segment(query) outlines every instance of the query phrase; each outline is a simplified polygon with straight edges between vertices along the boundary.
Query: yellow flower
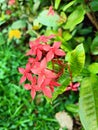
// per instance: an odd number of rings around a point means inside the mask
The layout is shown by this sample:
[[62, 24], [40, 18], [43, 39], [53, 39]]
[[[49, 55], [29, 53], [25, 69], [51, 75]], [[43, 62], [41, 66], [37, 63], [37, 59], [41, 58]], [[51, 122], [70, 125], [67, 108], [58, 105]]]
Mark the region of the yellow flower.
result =
[[17, 29], [13, 30], [10, 30], [9, 33], [9, 39], [12, 39], [13, 37], [19, 39], [21, 36], [21, 32]]

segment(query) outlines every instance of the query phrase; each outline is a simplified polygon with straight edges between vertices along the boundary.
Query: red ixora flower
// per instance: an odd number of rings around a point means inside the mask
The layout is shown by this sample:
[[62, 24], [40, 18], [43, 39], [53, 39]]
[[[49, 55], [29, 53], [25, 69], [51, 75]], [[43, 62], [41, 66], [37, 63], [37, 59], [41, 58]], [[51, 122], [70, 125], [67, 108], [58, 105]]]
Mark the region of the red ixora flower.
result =
[[58, 58], [58, 56], [65, 56], [65, 52], [59, 48], [61, 44], [61, 42], [54, 42], [54, 44], [52, 45], [46, 43], [48, 43], [50, 39], [54, 38], [54, 35], [46, 36], [43, 35], [32, 41], [30, 41], [29, 46], [30, 44], [30, 49], [27, 53], [27, 54], [25, 55], [30, 56], [26, 65], [26, 68], [19, 68], [19, 72], [23, 75], [20, 80], [20, 83], [22, 83], [26, 81], [26, 79], [30, 82], [24, 85], [25, 89], [29, 90], [31, 91], [31, 95], [34, 100], [34, 96], [35, 97], [37, 91], [40, 91], [44, 93], [44, 95], [50, 98], [52, 97], [52, 93], [54, 92], [54, 87], [57, 87], [61, 85], [57, 82], [58, 77], [59, 77], [58, 73], [55, 73], [54, 70], [49, 70], [47, 66], [49, 60], [50, 61], [54, 58]]
[[9, 15], [11, 15], [12, 11], [11, 13], [11, 10], [6, 10], [6, 14]]
[[54, 15], [55, 11], [54, 13], [53, 6], [50, 6], [49, 8], [48, 15]]
[[31, 90], [31, 97], [34, 99], [35, 96], [37, 91], [41, 90], [40, 89], [37, 85], [37, 81], [36, 77], [32, 77], [31, 82], [31, 84], [25, 84], [24, 87], [26, 90]]
[[32, 73], [39, 75], [38, 76], [38, 84], [39, 88], [41, 85], [44, 81], [44, 80], [49, 78], [52, 79], [56, 78], [57, 76], [55, 73], [45, 67], [47, 66], [46, 58], [45, 58], [40, 62], [35, 64], [35, 66], [33, 66], [32, 70], [31, 68]]
[[80, 86], [80, 83], [79, 82], [75, 83], [72, 83], [72, 81], [68, 87], [67, 87], [66, 91], [70, 90], [75, 91], [77, 91], [79, 86]]
[[23, 68], [19, 68], [19, 71], [22, 75], [23, 73], [23, 75], [20, 80], [20, 84], [24, 82], [25, 82], [26, 79], [31, 80], [32, 80], [32, 74], [30, 72], [31, 68], [30, 64], [27, 64], [25, 69]]
[[16, 0], [9, 0], [8, 2], [8, 6], [9, 4], [10, 6], [15, 4]]
[[54, 42], [53, 46], [52, 46], [46, 56], [47, 61], [51, 61], [54, 57], [55, 55], [58, 56], [65, 56], [65, 52], [63, 50], [59, 49], [59, 48], [61, 44], [61, 42]]
[[46, 78], [43, 82], [41, 86], [41, 90], [43, 91], [44, 95], [45, 95], [50, 98], [52, 98], [52, 92], [54, 92], [54, 87], [57, 87], [61, 85], [60, 83], [59, 85], [59, 83], [55, 81], [55, 79]]

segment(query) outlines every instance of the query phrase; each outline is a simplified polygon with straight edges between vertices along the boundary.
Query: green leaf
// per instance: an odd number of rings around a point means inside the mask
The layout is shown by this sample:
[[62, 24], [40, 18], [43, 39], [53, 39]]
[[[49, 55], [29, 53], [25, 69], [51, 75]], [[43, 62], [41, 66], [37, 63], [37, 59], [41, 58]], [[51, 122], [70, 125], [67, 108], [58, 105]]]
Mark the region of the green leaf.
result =
[[75, 26], [83, 21], [85, 13], [85, 11], [82, 6], [78, 6], [75, 11], [74, 11], [70, 14], [66, 23], [64, 27], [64, 29], [69, 29], [71, 32], [75, 27]]
[[39, 14], [38, 19], [39, 23], [40, 23], [49, 27], [58, 27], [59, 15], [56, 14], [56, 13], [53, 15], [48, 15], [48, 10], [45, 10], [43, 11]]
[[90, 64], [88, 68], [91, 73], [96, 74], [98, 73], [98, 63], [96, 62], [97, 63], [92, 63], [91, 66]]
[[86, 130], [98, 130], [98, 76], [93, 75], [93, 76], [83, 79], [83, 81], [81, 85], [80, 93], [79, 104], [79, 113], [81, 121], [85, 129]]
[[5, 0], [0, 0], [0, 4], [1, 3], [5, 2]]
[[68, 3], [68, 4], [63, 7], [63, 11], [65, 11], [70, 7], [77, 1], [75, 0]]
[[0, 35], [0, 45], [4, 44], [5, 42], [5, 40], [1, 32]]
[[61, 0], [55, 0], [55, 9], [59, 9], [58, 8], [60, 4]]
[[65, 106], [66, 110], [73, 113], [78, 113], [79, 111], [78, 105], [74, 104], [69, 104]]
[[69, 61], [71, 71], [73, 76], [75, 76], [79, 74], [82, 70], [84, 66], [85, 60], [85, 54], [83, 46], [83, 44], [81, 44], [77, 46], [74, 50], [70, 52], [68, 58], [68, 63]]
[[91, 51], [93, 55], [98, 55], [98, 36], [96, 36], [93, 41], [92, 45], [91, 46]]
[[66, 31], [64, 32], [63, 33], [64, 41], [67, 41], [71, 39], [72, 38], [72, 34], [71, 36], [70, 32]]
[[90, 4], [93, 10], [94, 11], [98, 11], [98, 0], [93, 0]]
[[12, 25], [12, 29], [16, 29], [25, 28], [26, 26], [26, 22], [23, 20], [19, 20], [15, 21]]

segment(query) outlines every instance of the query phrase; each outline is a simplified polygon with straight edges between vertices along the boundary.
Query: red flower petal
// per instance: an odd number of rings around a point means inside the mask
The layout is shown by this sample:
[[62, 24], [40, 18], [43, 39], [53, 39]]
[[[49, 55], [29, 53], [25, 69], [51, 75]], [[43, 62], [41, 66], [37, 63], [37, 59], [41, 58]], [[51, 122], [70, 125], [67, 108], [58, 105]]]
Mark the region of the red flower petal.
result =
[[51, 49], [50, 45], [45, 44], [43, 47], [43, 50], [48, 51], [49, 51], [50, 47]]
[[26, 56], [32, 55], [33, 54], [33, 50], [31, 48], [26, 54]]
[[54, 48], [59, 48], [61, 44], [61, 42], [54, 42], [53, 47]]
[[26, 79], [25, 75], [24, 77], [23, 75], [20, 80], [20, 84], [22, 84]]
[[33, 100], [36, 94], [35, 90], [33, 90], [35, 89], [31, 90], [31, 96]]
[[47, 62], [46, 63], [46, 58], [45, 58], [41, 61], [40, 66], [41, 70], [46, 68]]
[[30, 90], [31, 89], [31, 85], [29, 84], [25, 84], [24, 87], [26, 90]]
[[45, 96], [48, 96], [46, 97], [52, 98], [51, 89], [47, 87], [44, 87], [42, 90]]
[[42, 53], [38, 48], [37, 51], [37, 57], [39, 61], [42, 57]]
[[51, 80], [50, 85], [56, 86], [60, 86], [62, 85], [57, 82], [53, 81], [52, 82]]
[[55, 54], [59, 56], [65, 56], [65, 52], [63, 50], [59, 49], [55, 49]]
[[26, 65], [26, 72], [29, 72], [31, 68], [30, 64], [28, 62]]
[[18, 68], [19, 72], [22, 74], [24, 74], [25, 70], [24, 68]]
[[44, 75], [40, 74], [38, 77], [38, 86], [40, 87], [44, 81], [45, 78]]
[[45, 70], [45, 76], [48, 78], [56, 78], [57, 76], [55, 73], [50, 70], [46, 69]]
[[37, 81], [36, 77], [33, 77], [32, 82], [32, 84], [36, 85]]
[[52, 50], [48, 52], [46, 56], [46, 60], [49, 61], [50, 61], [54, 58], [54, 54]]
[[32, 81], [32, 74], [31, 73], [27, 73], [26, 75], [28, 80], [31, 81]]
[[75, 83], [73, 86], [73, 88], [78, 88], [80, 85], [80, 83]]
[[52, 6], [49, 7], [48, 15], [54, 15], [54, 11]]

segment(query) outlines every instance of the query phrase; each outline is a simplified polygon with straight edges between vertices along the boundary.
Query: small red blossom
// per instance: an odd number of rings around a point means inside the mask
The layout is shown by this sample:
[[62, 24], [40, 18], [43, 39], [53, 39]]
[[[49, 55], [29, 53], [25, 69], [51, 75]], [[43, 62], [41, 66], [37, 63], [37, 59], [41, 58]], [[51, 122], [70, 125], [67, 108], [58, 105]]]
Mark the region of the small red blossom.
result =
[[80, 83], [72, 83], [72, 81], [68, 87], [67, 87], [66, 91], [70, 90], [74, 91], [78, 91], [78, 87], [80, 86]]
[[50, 6], [49, 8], [48, 15], [54, 15], [55, 11], [54, 13], [53, 6]]
[[11, 10], [6, 10], [6, 14], [9, 15], [11, 14]]
[[51, 61], [54, 57], [55, 55], [58, 56], [65, 56], [65, 52], [63, 50], [59, 49], [59, 48], [61, 44], [61, 42], [54, 42], [53, 46], [52, 46], [46, 56], [47, 61]]
[[39, 63], [35, 64], [35, 66], [33, 66], [32, 70], [31, 68], [32, 73], [39, 75], [38, 76], [38, 86], [42, 86], [41, 85], [46, 78], [52, 78], [52, 79], [57, 77], [57, 75], [53, 72], [45, 67], [47, 66], [46, 58], [45, 58]]
[[23, 73], [23, 75], [20, 80], [20, 84], [24, 82], [25, 82], [26, 79], [31, 80], [32, 78], [32, 74], [30, 72], [30, 68], [31, 70], [30, 64], [27, 64], [25, 69], [23, 68], [19, 68], [19, 71], [22, 75]]
[[9, 0], [8, 2], [8, 6], [9, 4], [10, 6], [15, 4], [16, 0]]
[[38, 43], [34, 43], [30, 42], [30, 45], [31, 49], [26, 53], [27, 57], [29, 55], [36, 55], [39, 61], [42, 57], [42, 50], [41, 52], [42, 48], [43, 45]]
[[36, 96], [36, 91], [39, 91], [40, 89], [37, 85], [37, 81], [36, 77], [32, 77], [31, 84], [25, 84], [24, 87], [26, 90], [31, 90], [31, 96], [34, 100], [35, 94]]

